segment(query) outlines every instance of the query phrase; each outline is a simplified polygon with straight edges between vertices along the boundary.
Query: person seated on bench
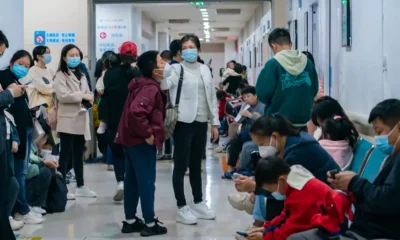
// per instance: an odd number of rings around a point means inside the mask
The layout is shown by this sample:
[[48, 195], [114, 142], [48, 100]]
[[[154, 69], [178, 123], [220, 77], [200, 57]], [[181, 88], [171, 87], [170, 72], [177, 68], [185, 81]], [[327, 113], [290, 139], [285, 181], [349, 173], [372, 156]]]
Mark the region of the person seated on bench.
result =
[[353, 158], [353, 149], [357, 141], [358, 134], [353, 131], [353, 125], [348, 118], [337, 115], [331, 118], [325, 120], [322, 126], [322, 139], [318, 141], [322, 147], [328, 152], [341, 168], [343, 170], [347, 170]]
[[[264, 113], [265, 105], [258, 101], [258, 99], [256, 95], [256, 91], [255, 87], [249, 86], [243, 90], [242, 95], [243, 99], [246, 104], [242, 105], [240, 113], [241, 117], [237, 122], [242, 124], [241, 131], [230, 143], [230, 147], [228, 151], [228, 165], [230, 166], [230, 170], [224, 174], [225, 178], [231, 179], [233, 174], [236, 170], [237, 161], [242, 150], [243, 144], [248, 141], [251, 141], [250, 133], [250, 129], [251, 125], [257, 118], [261, 117]], [[238, 117], [235, 118], [238, 119]]]
[[[345, 240], [352, 239], [360, 240], [383, 239], [400, 239], [400, 220], [399, 216], [400, 212], [400, 115], [400, 100], [396, 99], [387, 99], [375, 106], [370, 113], [368, 122], [372, 124], [376, 134], [375, 141], [376, 147], [386, 154], [391, 156], [384, 163], [380, 172], [372, 183], [350, 171], [340, 172], [333, 178], [329, 175], [329, 182], [337, 189], [351, 192], [355, 198], [355, 212], [354, 219], [349, 231], [343, 236], [337, 239]], [[288, 240], [319, 240], [326, 239], [318, 235], [318, 230], [314, 229], [302, 233], [296, 234], [288, 238]]]
[[[320, 128], [322, 127], [323, 123], [326, 119], [331, 118], [335, 116], [339, 116], [344, 117], [348, 119], [348, 118], [344, 110], [340, 104], [337, 100], [329, 96], [325, 96], [317, 100], [313, 106], [311, 114], [311, 118], [314, 125]], [[352, 130], [354, 136], [355, 136], [357, 140], [359, 136], [359, 134], [354, 126], [355, 125], [351, 122], [350, 121]], [[321, 140], [320, 139], [322, 135], [321, 131], [314, 131], [316, 132], [309, 133], [315, 136], [317, 140]], [[316, 133], [319, 132], [319, 134]]]
[[275, 156], [270, 156], [259, 161], [256, 168], [255, 182], [258, 186], [271, 193], [274, 198], [284, 201], [284, 208], [280, 215], [276, 217], [271, 221], [267, 221], [262, 228], [252, 229], [248, 234], [248, 239], [255, 240], [285, 240], [292, 234], [313, 228], [317, 226], [325, 229], [329, 233], [340, 232], [340, 225], [345, 222], [345, 212], [351, 212], [351, 200], [347, 195], [337, 192], [321, 181], [316, 178], [306, 169], [300, 165], [294, 165], [290, 167], [288, 163]]

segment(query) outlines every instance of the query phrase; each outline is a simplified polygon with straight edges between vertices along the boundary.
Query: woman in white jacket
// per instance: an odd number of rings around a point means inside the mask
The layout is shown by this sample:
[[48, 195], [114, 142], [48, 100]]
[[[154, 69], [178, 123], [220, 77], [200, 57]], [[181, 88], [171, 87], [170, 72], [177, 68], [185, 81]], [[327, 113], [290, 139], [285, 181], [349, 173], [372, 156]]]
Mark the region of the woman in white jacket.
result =
[[[175, 148], [173, 178], [173, 186], [178, 207], [177, 218], [177, 222], [185, 224], [196, 224], [198, 219], [214, 220], [216, 216], [214, 212], [210, 210], [203, 200], [202, 189], [201, 164], [203, 155], [206, 147], [208, 126], [209, 121], [212, 127], [212, 136], [213, 140], [218, 139], [218, 129], [219, 125], [218, 110], [218, 106], [215, 89], [209, 68], [205, 65], [198, 63], [197, 58], [200, 51], [200, 42], [198, 37], [193, 35], [187, 35], [182, 38], [180, 45], [182, 54], [183, 62], [170, 66], [171, 70], [170, 76], [163, 80], [160, 87], [164, 90], [169, 89], [172, 104], [175, 104], [179, 80], [182, 70], [183, 72], [183, 80], [178, 109], [178, 122], [175, 129], [174, 136], [174, 144]], [[194, 200], [190, 206], [187, 205], [184, 193], [184, 179], [185, 173], [188, 167], [190, 172], [189, 176]], [[167, 69], [164, 75], [168, 77]]]
[[51, 62], [52, 58], [49, 47], [43, 46], [38, 46], [33, 49], [33, 57], [36, 64], [31, 68], [29, 70], [28, 74], [26, 78], [27, 80], [32, 81], [32, 85], [31, 85], [38, 94], [32, 95], [34, 94], [29, 94], [30, 106], [32, 108], [46, 103], [49, 107], [52, 99], [52, 93], [54, 92], [53, 87], [53, 80], [55, 75], [53, 71], [46, 66]]

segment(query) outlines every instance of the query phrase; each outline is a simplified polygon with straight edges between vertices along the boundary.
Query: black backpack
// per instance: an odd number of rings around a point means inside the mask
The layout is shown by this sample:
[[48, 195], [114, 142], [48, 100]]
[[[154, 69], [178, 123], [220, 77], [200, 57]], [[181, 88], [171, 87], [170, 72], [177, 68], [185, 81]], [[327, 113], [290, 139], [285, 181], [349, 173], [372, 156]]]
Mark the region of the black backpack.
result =
[[67, 201], [67, 196], [68, 190], [65, 181], [63, 177], [57, 174], [55, 174], [52, 178], [51, 183], [49, 189], [47, 201], [47, 209], [46, 209], [48, 213], [55, 213], [64, 212], [66, 207]]

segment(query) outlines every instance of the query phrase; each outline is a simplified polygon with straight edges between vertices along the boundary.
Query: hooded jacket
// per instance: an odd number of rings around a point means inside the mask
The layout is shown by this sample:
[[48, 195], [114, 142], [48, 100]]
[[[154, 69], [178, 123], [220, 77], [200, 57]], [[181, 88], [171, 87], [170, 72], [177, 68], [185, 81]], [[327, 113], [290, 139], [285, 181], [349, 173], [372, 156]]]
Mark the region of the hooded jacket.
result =
[[293, 165], [287, 179], [287, 186], [285, 192], [286, 198], [284, 201], [284, 208], [281, 214], [270, 221], [265, 222], [264, 226], [265, 230], [263, 240], [285, 240], [291, 235], [300, 232], [315, 228], [324, 228], [328, 235], [338, 235], [345, 230], [347, 221], [345, 214], [347, 213], [351, 214], [351, 206], [352, 198], [347, 194], [338, 192], [332, 189], [327, 185], [317, 179], [306, 169], [299, 165]]
[[167, 100], [166, 96], [162, 91], [158, 82], [154, 79], [143, 77], [139, 77], [131, 81], [128, 87], [129, 94], [123, 110], [116, 137], [115, 142], [124, 146], [129, 146], [142, 144], [147, 142], [145, 140], [153, 135], [155, 139], [155, 146], [160, 149], [162, 147], [165, 140], [164, 124], [165, 114], [165, 107]]
[[340, 141], [333, 141], [324, 139], [319, 141], [320, 145], [328, 152], [340, 167], [342, 170], [347, 169], [347, 167], [351, 161], [353, 157], [353, 150], [350, 146], [348, 141], [344, 140]]
[[327, 172], [332, 170], [336, 170], [340, 171], [341, 169], [339, 166], [327, 151], [322, 148], [320, 144], [316, 141], [314, 137], [305, 132], [300, 132], [300, 134], [296, 136], [288, 136], [285, 145], [283, 157], [289, 165], [302, 165], [306, 169], [312, 173], [317, 179], [328, 184], [327, 179]]
[[256, 88], [257, 95], [259, 100], [266, 105], [265, 115], [269, 115], [278, 112], [284, 116], [296, 126], [305, 126], [310, 119], [312, 106], [314, 102], [314, 98], [318, 92], [319, 88], [317, 72], [312, 62], [308, 60], [306, 56], [297, 50], [283, 50], [275, 55], [275, 57], [268, 61], [258, 77]]

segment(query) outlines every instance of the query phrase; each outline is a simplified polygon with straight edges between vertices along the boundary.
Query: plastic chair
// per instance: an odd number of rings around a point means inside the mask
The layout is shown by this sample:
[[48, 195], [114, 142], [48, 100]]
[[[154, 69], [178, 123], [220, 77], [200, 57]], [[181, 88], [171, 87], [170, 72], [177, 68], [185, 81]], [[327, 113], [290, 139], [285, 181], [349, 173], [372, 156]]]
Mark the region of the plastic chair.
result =
[[360, 174], [361, 177], [366, 179], [370, 182], [372, 183], [375, 179], [379, 173], [382, 165], [384, 162], [388, 157], [388, 156], [378, 149], [374, 148], [370, 155], [366, 161], [365, 166], [362, 170]]
[[350, 170], [358, 174], [360, 173], [363, 168], [365, 164], [365, 160], [368, 159], [368, 158], [371, 153], [373, 149], [373, 144], [362, 138], [359, 138], [356, 145], [354, 152], [354, 154], [350, 168]]

